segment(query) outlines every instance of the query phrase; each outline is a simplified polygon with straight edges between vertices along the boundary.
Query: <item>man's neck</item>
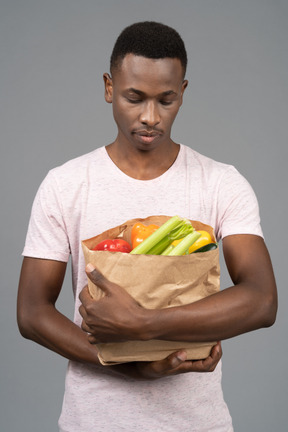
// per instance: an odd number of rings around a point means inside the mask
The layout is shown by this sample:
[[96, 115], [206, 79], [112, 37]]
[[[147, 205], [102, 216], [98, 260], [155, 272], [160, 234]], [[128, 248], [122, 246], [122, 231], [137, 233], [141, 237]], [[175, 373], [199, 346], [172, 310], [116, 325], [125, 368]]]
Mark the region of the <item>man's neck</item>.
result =
[[164, 148], [158, 148], [148, 151], [139, 151], [135, 149], [131, 150], [124, 147], [116, 141], [106, 147], [108, 155], [118, 168], [127, 175], [138, 180], [150, 180], [159, 177], [164, 173], [172, 166], [176, 159], [180, 149], [180, 146], [171, 140]]

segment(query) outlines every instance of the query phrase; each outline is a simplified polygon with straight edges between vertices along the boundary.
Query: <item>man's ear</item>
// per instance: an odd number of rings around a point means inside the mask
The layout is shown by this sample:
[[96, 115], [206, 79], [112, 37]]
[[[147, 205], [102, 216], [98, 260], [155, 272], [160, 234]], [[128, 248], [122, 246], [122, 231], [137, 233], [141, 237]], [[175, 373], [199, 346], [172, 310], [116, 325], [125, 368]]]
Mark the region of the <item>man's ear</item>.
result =
[[184, 80], [182, 84], [181, 95], [181, 106], [183, 101], [183, 96], [186, 89], [188, 85], [188, 80]]
[[107, 103], [112, 103], [112, 99], [113, 89], [112, 79], [110, 75], [108, 73], [104, 73], [103, 76], [104, 83], [105, 89], [105, 99]]

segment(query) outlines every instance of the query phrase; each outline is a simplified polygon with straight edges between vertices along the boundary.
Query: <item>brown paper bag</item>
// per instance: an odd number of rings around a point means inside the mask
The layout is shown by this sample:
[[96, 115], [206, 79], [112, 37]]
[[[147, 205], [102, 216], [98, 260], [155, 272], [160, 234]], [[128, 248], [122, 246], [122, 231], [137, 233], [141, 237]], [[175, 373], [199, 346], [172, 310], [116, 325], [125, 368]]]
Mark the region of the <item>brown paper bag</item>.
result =
[[[108, 238], [122, 238], [131, 244], [131, 230], [135, 222], [140, 222], [146, 225], [152, 224], [161, 225], [171, 217], [167, 216], [151, 216], [145, 219], [136, 219], [130, 220], [97, 236], [83, 241], [82, 246], [86, 264], [91, 263], [97, 267], [103, 275], [113, 282], [121, 286], [145, 308], [164, 308], [188, 304], [194, 302], [219, 291], [220, 281], [219, 253], [218, 249], [203, 253], [181, 256], [131, 255], [126, 253], [90, 250], [100, 242]], [[149, 341], [131, 341], [115, 343], [103, 343], [97, 344], [99, 360], [104, 365], [135, 361], [149, 361], [160, 360], [166, 357], [171, 353], [180, 349], [185, 349], [189, 360], [207, 358], [215, 342], [194, 343], [173, 341], [151, 340]], [[99, 299], [105, 294], [88, 279], [88, 285], [92, 298]], [[198, 221], [190, 221], [196, 230], [207, 230], [215, 241], [213, 228]]]

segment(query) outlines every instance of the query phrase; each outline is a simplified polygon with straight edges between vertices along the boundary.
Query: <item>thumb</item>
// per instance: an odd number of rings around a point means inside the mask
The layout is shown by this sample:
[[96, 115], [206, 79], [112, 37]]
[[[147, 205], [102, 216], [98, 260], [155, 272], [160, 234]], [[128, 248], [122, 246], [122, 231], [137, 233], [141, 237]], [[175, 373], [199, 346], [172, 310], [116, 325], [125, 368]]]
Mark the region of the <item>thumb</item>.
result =
[[[167, 357], [167, 358], [163, 360], [163, 365], [165, 370], [167, 371], [172, 370], [176, 368], [187, 360], [187, 355], [186, 351], [182, 350], [180, 351], [174, 352]], [[165, 367], [164, 365], [165, 363]]]
[[110, 284], [108, 280], [102, 275], [99, 270], [94, 267], [91, 263], [88, 263], [85, 269], [88, 277], [92, 282], [106, 294], [110, 293]]
[[186, 361], [187, 359], [187, 355], [186, 351], [180, 351], [173, 353], [170, 355], [170, 359], [169, 359], [171, 363], [171, 366], [174, 368], [178, 366], [182, 363]]

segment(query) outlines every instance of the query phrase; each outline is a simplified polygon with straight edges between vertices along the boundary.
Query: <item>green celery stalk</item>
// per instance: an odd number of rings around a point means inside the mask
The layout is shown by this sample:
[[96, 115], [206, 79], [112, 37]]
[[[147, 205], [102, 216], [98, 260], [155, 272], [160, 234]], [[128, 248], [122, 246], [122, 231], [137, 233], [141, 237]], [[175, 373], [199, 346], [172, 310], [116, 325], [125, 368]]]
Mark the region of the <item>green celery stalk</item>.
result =
[[153, 255], [161, 255], [174, 240], [176, 240], [180, 239], [184, 237], [188, 234], [193, 232], [194, 230], [193, 226], [191, 224], [188, 220], [184, 219], [183, 218], [183, 223], [175, 228], [171, 231], [160, 241], [153, 246], [146, 254]]
[[175, 245], [174, 245], [170, 243], [166, 249], [160, 254], [164, 256], [165, 256], [169, 255], [171, 251], [175, 248]]
[[157, 243], [150, 249], [145, 253], [148, 255], [161, 255], [164, 249], [165, 251], [168, 245], [169, 246], [171, 244], [171, 240], [168, 234], [164, 238]]
[[184, 237], [182, 241], [175, 246], [167, 255], [170, 256], [180, 256], [186, 253], [191, 245], [199, 238], [201, 237], [201, 233], [194, 231], [195, 232], [189, 234], [185, 237]]
[[[181, 218], [178, 216], [174, 216], [169, 219], [161, 226], [129, 253], [131, 254], [146, 254], [160, 242], [166, 237], [168, 236], [170, 232], [176, 228], [178, 229], [185, 225], [189, 224], [193, 228], [191, 224], [188, 220]], [[162, 251], [167, 247], [169, 243], [162, 248]], [[172, 239], [169, 239], [170, 244]], [[160, 253], [162, 252], [158, 252], [158, 254]]]

